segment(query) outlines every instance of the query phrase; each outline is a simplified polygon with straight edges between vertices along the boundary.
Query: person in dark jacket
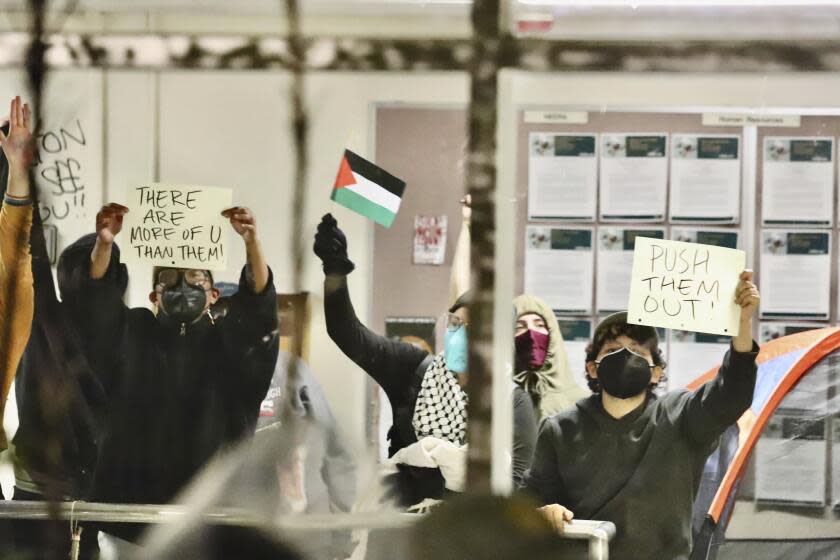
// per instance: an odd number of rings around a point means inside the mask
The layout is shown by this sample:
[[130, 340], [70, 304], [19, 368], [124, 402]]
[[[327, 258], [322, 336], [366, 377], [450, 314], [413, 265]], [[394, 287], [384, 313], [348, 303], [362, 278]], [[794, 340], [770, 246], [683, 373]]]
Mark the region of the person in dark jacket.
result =
[[[80, 496], [90, 477], [95, 460], [96, 412], [102, 394], [81, 350], [81, 339], [73, 329], [63, 305], [58, 301], [40, 214], [31, 210], [37, 206], [37, 191], [29, 188], [29, 170], [31, 154], [26, 152], [30, 116], [28, 107], [16, 98], [12, 105], [11, 123], [0, 128], [6, 136], [0, 154], [0, 197], [4, 197], [2, 242], [4, 259], [12, 254], [11, 247], [15, 245], [18, 268], [5, 261], [6, 272], [17, 271], [16, 303], [12, 310], [13, 318], [24, 318], [24, 322], [13, 321], [12, 348], [4, 357], [4, 399], [11, 379], [15, 377], [15, 393], [19, 423], [11, 452], [14, 464], [15, 478], [14, 500], [74, 499]], [[8, 520], [1, 524], [12, 535], [4, 540], [3, 552], [16, 558], [52, 558], [67, 557], [70, 547], [66, 523], [55, 521]], [[82, 536], [82, 558], [95, 551], [97, 546], [95, 537]], [[25, 233], [25, 237], [17, 236], [6, 225]], [[17, 254], [25, 246], [25, 254]]]
[[[228, 301], [226, 317], [215, 322], [208, 310], [219, 297], [209, 270], [156, 268], [151, 299], [157, 313], [145, 308], [128, 309], [122, 301], [127, 272], [114, 249], [114, 237], [120, 232], [126, 208], [112, 203], [97, 213], [96, 235], [84, 237], [65, 250], [60, 261], [63, 299], [85, 341], [86, 354], [107, 395], [108, 406], [98, 447], [98, 457], [88, 501], [120, 503], [168, 503], [214, 454], [254, 432], [262, 400], [268, 388], [278, 353], [276, 297], [271, 273], [262, 254], [253, 214], [245, 208], [234, 208], [223, 212], [246, 245], [247, 263], [241, 274], [239, 291]], [[133, 525], [111, 525], [107, 531], [127, 540], [136, 540], [141, 529]]]
[[736, 303], [741, 307], [739, 332], [725, 356], [717, 377], [693, 392], [675, 391], [658, 398], [652, 390], [663, 374], [664, 365], [655, 328], [627, 323], [626, 312], [611, 315], [600, 323], [587, 350], [587, 378], [594, 395], [577, 403], [576, 407], [545, 420], [541, 425], [534, 460], [522, 486], [544, 505], [541, 509], [560, 531], [573, 516], [614, 522], [617, 532], [610, 546], [610, 558], [622, 559], [653, 558], [665, 560], [688, 560], [692, 544], [692, 509], [706, 460], [727, 428], [735, 423], [751, 404], [755, 383], [758, 346], [752, 339], [752, 317], [761, 300], [750, 271], [744, 271], [736, 290]]
[[[388, 433], [389, 457], [407, 455], [422, 439], [433, 438], [446, 447], [448, 456], [455, 456], [466, 442], [466, 411], [467, 397], [464, 391], [467, 349], [466, 342], [468, 296], [460, 297], [449, 310], [444, 352], [435, 356], [409, 343], [390, 339], [372, 332], [358, 320], [350, 300], [346, 276], [356, 267], [348, 257], [346, 238], [330, 214], [321, 219], [313, 250], [322, 261], [325, 274], [325, 295], [324, 305], [328, 334], [341, 350], [375, 380], [386, 393], [392, 408], [393, 424]], [[427, 499], [440, 499], [454, 486], [444, 478], [440, 468], [404, 462], [396, 465], [397, 472], [389, 476], [388, 482], [393, 491], [392, 497], [401, 508], [416, 505]], [[514, 435], [513, 462], [514, 480], [519, 481], [530, 462], [536, 433], [536, 417], [529, 396], [516, 386], [514, 390]]]

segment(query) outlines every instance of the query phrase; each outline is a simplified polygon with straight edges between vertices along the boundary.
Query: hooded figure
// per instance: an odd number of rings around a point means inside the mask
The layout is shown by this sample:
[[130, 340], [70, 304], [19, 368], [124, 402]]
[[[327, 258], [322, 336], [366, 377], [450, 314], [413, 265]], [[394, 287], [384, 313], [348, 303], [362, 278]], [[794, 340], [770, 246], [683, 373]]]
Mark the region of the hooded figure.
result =
[[535, 369], [529, 368], [526, 364], [520, 365], [523, 360], [518, 359], [514, 381], [530, 395], [541, 420], [554, 415], [563, 410], [573, 406], [579, 400], [590, 394], [574, 381], [569, 369], [568, 360], [559, 325], [552, 309], [542, 300], [532, 295], [524, 294], [514, 298], [516, 318], [529, 314], [539, 315], [543, 320], [548, 331], [548, 340], [543, 364]]

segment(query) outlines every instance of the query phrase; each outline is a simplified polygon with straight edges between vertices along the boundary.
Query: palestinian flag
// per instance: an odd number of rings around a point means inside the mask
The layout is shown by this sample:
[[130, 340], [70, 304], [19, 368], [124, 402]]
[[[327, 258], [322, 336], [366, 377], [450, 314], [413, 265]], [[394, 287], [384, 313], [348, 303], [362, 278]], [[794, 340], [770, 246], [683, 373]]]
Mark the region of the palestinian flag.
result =
[[406, 183], [393, 176], [381, 168], [350, 151], [345, 149], [331, 197], [337, 203], [386, 227], [391, 226], [399, 209]]

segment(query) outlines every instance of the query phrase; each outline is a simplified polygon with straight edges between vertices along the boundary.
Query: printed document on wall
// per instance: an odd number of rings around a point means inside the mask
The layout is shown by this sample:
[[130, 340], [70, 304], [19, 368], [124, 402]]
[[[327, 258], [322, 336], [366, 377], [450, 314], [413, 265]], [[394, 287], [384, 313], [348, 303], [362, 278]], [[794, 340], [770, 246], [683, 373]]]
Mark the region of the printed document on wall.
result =
[[525, 292], [540, 297], [558, 313], [573, 314], [591, 314], [594, 275], [593, 228], [576, 229], [529, 226], [526, 231], [525, 270]]
[[686, 226], [675, 226], [671, 228], [671, 239], [677, 241], [689, 243], [697, 243], [707, 245], [712, 245], [734, 249], [739, 249], [739, 230], [735, 229], [690, 227]]
[[589, 318], [569, 317], [557, 317], [564, 344], [568, 358], [569, 372], [576, 383], [583, 388], [589, 390], [585, 377], [586, 349], [592, 335], [592, 323]]
[[688, 384], [711, 369], [720, 365], [726, 352], [730, 348], [731, 338], [727, 336], [684, 331], [675, 329], [670, 331], [669, 354], [667, 373], [669, 391], [686, 388]]
[[740, 137], [736, 135], [716, 135], [674, 134], [672, 138], [670, 181], [670, 216], [672, 222], [696, 222], [735, 223], [739, 221], [741, 192]]
[[829, 227], [833, 224], [834, 174], [834, 140], [827, 137], [813, 138], [765, 137], [763, 146], [762, 187], [762, 225], [796, 224], [804, 226]]
[[762, 230], [761, 236], [759, 284], [762, 292], [760, 317], [781, 319], [794, 318], [824, 320], [829, 318], [831, 274], [831, 234], [825, 231]]
[[530, 133], [529, 138], [528, 201], [528, 217], [533, 220], [546, 219], [576, 221], [593, 221], [595, 217], [598, 179], [597, 148], [597, 134], [574, 134]]
[[600, 168], [600, 216], [603, 221], [663, 221], [665, 216], [668, 174], [668, 159], [667, 154], [668, 134], [642, 134], [604, 133], [600, 135], [601, 143]]
[[772, 321], [761, 321], [759, 328], [759, 345], [781, 337], [817, 329], [828, 327], [830, 325], [823, 323], [787, 322]]
[[757, 500], [776, 503], [786, 503], [792, 506], [823, 506], [825, 502], [826, 478], [826, 460], [825, 419], [812, 417], [804, 411], [792, 411], [786, 413], [779, 410], [770, 420], [755, 448], [755, 496]]
[[636, 237], [645, 237], [659, 239], [664, 239], [665, 235], [664, 229], [648, 229], [609, 227], [601, 227], [598, 232], [597, 274], [596, 289], [596, 304], [598, 312], [626, 310], [629, 294], [632, 271], [635, 242]]

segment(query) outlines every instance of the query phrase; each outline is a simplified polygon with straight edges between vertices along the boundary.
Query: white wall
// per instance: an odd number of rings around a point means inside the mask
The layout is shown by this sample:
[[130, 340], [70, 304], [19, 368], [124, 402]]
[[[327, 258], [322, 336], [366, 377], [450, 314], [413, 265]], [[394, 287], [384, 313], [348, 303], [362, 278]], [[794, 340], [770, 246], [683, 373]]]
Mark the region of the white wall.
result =
[[[289, 131], [288, 77], [274, 72], [165, 72], [160, 75], [160, 181], [181, 181], [235, 187], [235, 202], [252, 207], [257, 212], [258, 226], [279, 291], [291, 291], [290, 215], [293, 147]], [[361, 318], [366, 321], [370, 307], [372, 223], [333, 204], [328, 198], [340, 158], [345, 146], [366, 155], [372, 139], [371, 104], [383, 102], [466, 102], [468, 82], [460, 75], [420, 74], [397, 76], [325, 73], [310, 75], [307, 80], [307, 98], [311, 112], [310, 131], [311, 166], [307, 186], [308, 201], [303, 234], [307, 258], [303, 286], [313, 294], [311, 365], [322, 383], [337, 418], [357, 448], [363, 445], [365, 430], [365, 376], [335, 346], [326, 335], [322, 309], [322, 274], [319, 263], [309, 248], [321, 215], [332, 211], [347, 234], [351, 256], [358, 268], [350, 277], [352, 299]], [[148, 287], [132, 285], [131, 302], [144, 302]], [[239, 272], [231, 267], [220, 279], [234, 280]], [[230, 263], [244, 262], [244, 251], [232, 254]]]
[[[235, 203], [250, 206], [257, 213], [259, 231], [279, 292], [291, 292], [290, 211], [293, 145], [290, 133], [288, 96], [289, 76], [276, 72], [171, 71], [167, 72], [107, 71], [103, 85], [104, 114], [104, 200], [123, 200], [129, 186], [152, 180], [233, 187]], [[322, 276], [319, 262], [310, 249], [317, 224], [324, 213], [332, 211], [348, 236], [351, 257], [358, 265], [350, 280], [352, 298], [362, 322], [367, 320], [370, 308], [372, 224], [332, 203], [329, 196], [343, 149], [350, 148], [363, 155], [368, 154], [373, 134], [373, 105], [379, 103], [466, 103], [468, 93], [465, 75], [421, 73], [402, 75], [322, 73], [308, 75], [306, 86], [310, 112], [310, 169], [307, 187], [308, 200], [303, 237], [307, 248], [303, 288], [312, 293], [311, 366], [321, 382], [338, 421], [356, 449], [361, 450], [365, 442], [366, 377], [327, 337], [323, 319]], [[148, 306], [150, 268], [132, 266], [127, 300], [130, 306]], [[228, 271], [216, 275], [222, 280], [236, 281], [245, 252], [237, 245]], [[23, 83], [17, 72], [7, 71], [2, 74]]]
[[[288, 75], [264, 72], [203, 72], [175, 71], [158, 73], [124, 71], [107, 73], [106, 193], [109, 199], [121, 199], [129, 186], [150, 180], [234, 187], [236, 203], [252, 207], [257, 214], [259, 230], [279, 291], [291, 291], [290, 212], [293, 146], [289, 132]], [[307, 187], [308, 199], [304, 236], [307, 252], [304, 289], [313, 293], [311, 364], [323, 385], [338, 420], [358, 449], [365, 442], [365, 377], [327, 338], [322, 313], [322, 275], [319, 262], [308, 250], [321, 214], [333, 211], [348, 236], [351, 257], [358, 265], [351, 278], [352, 296], [361, 319], [366, 320], [370, 306], [371, 262], [372, 226], [367, 221], [329, 202], [329, 193], [343, 149], [347, 147], [366, 155], [372, 138], [372, 104], [398, 102], [465, 103], [468, 84], [462, 75], [418, 74], [407, 76], [329, 74], [313, 74], [307, 78], [307, 97], [311, 111], [310, 134], [311, 166]], [[131, 305], [147, 305], [150, 271], [139, 267], [133, 270], [128, 300]], [[236, 245], [228, 272], [218, 274], [219, 279], [236, 281], [239, 263], [244, 263], [244, 251]], [[156, 119], [156, 105], [161, 118]]]

